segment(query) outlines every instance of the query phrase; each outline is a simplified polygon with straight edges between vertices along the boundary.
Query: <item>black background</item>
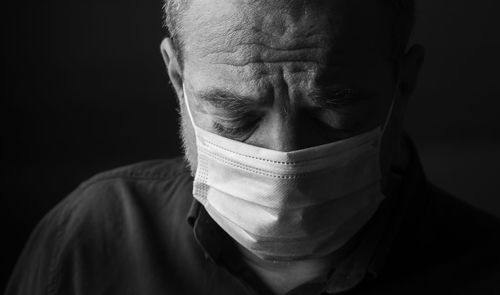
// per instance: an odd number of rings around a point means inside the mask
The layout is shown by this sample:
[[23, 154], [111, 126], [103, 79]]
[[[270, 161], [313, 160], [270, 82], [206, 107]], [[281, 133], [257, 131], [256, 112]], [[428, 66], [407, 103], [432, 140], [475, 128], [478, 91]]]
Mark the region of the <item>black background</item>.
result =
[[[1, 290], [29, 234], [40, 218], [83, 180], [100, 171], [143, 160], [172, 157], [180, 154], [177, 126], [176, 105], [160, 55], [159, 44], [165, 33], [162, 27], [161, 1], [119, 0], [50, 0], [40, 1], [26, 0], [2, 7], [2, 37], [2, 165], [1, 246]], [[469, 202], [494, 214], [500, 215], [500, 22], [497, 16], [500, 6], [498, 1], [457, 1], [428, 0], [419, 2], [415, 40], [427, 47], [427, 58], [416, 93], [411, 102], [406, 128], [416, 141], [428, 177], [437, 184]]]

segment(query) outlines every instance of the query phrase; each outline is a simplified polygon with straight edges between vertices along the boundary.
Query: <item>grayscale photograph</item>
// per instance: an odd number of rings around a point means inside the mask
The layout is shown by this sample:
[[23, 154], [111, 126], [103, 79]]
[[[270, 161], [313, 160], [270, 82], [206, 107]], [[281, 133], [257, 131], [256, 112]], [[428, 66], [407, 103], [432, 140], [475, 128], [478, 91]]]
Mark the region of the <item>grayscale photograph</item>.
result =
[[2, 55], [3, 165], [2, 245], [0, 269], [0, 292], [7, 295], [359, 295], [494, 295], [500, 292], [500, 1], [384, 0], [88, 0], [27, 0], [4, 3]]

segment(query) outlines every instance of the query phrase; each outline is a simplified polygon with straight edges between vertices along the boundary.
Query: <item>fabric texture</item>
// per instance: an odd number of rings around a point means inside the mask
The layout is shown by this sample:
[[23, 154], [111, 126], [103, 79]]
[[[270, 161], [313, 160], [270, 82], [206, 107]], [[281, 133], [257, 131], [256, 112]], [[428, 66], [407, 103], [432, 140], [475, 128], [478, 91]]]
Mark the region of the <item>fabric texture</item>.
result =
[[[183, 158], [140, 163], [100, 174], [85, 182], [42, 219], [32, 234], [13, 272], [6, 290], [5, 295], [106, 294], [270, 294], [269, 290], [242, 261], [233, 241], [210, 217], [204, 209], [192, 196], [192, 179]], [[478, 210], [447, 194], [426, 181], [415, 150], [411, 147], [411, 163], [405, 170], [396, 172], [397, 183], [370, 222], [341, 251], [342, 260], [330, 272], [328, 276], [298, 287], [288, 294], [405, 294], [439, 293], [448, 294], [500, 294], [500, 220]]]

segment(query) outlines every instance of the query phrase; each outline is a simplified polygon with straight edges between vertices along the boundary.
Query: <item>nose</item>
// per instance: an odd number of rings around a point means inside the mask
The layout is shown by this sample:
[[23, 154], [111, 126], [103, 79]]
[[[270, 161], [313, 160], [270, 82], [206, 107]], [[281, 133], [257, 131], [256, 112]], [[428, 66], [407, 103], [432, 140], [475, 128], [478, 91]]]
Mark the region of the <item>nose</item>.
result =
[[261, 133], [259, 137], [260, 139], [259, 145], [268, 149], [285, 152], [293, 151], [329, 143], [339, 139], [328, 137], [324, 126], [312, 116], [297, 113], [285, 115], [279, 113], [275, 113], [259, 127]]

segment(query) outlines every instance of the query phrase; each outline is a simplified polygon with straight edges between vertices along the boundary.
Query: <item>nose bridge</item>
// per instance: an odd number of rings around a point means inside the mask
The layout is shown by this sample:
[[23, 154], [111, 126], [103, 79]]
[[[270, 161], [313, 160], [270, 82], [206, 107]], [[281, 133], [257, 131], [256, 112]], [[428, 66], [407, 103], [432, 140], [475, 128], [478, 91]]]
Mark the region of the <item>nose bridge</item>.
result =
[[288, 113], [280, 112], [275, 115], [269, 123], [269, 127], [268, 129], [269, 135], [268, 137], [269, 141], [267, 144], [269, 149], [286, 152], [307, 148], [324, 143], [320, 133], [313, 125], [310, 119], [306, 118], [299, 118], [299, 115], [295, 112]]
[[269, 141], [265, 144], [271, 149], [286, 152], [297, 150], [307, 147], [308, 138], [303, 138], [307, 135], [302, 131], [302, 127], [308, 122], [304, 122], [303, 118], [299, 118], [301, 97], [300, 91], [295, 91], [289, 86], [295, 84], [285, 82], [286, 78], [278, 82], [281, 87], [276, 88], [275, 98], [270, 115], [270, 119], [267, 128], [269, 133], [267, 137]]
[[286, 152], [295, 150], [299, 149], [298, 146], [298, 134], [297, 134], [292, 120], [287, 116], [282, 115], [280, 116], [276, 116], [270, 123], [270, 127], [269, 129], [270, 133], [269, 140], [270, 140], [268, 144], [270, 149], [280, 151]]
[[268, 114], [268, 118], [265, 128], [267, 134], [263, 134], [266, 140], [262, 144], [273, 150], [288, 152], [302, 149], [327, 143], [328, 141], [320, 127], [317, 120], [312, 114], [309, 107], [306, 89], [308, 83], [301, 80], [302, 76], [298, 75], [285, 75], [284, 80], [275, 81], [279, 87], [275, 87], [274, 102]]

